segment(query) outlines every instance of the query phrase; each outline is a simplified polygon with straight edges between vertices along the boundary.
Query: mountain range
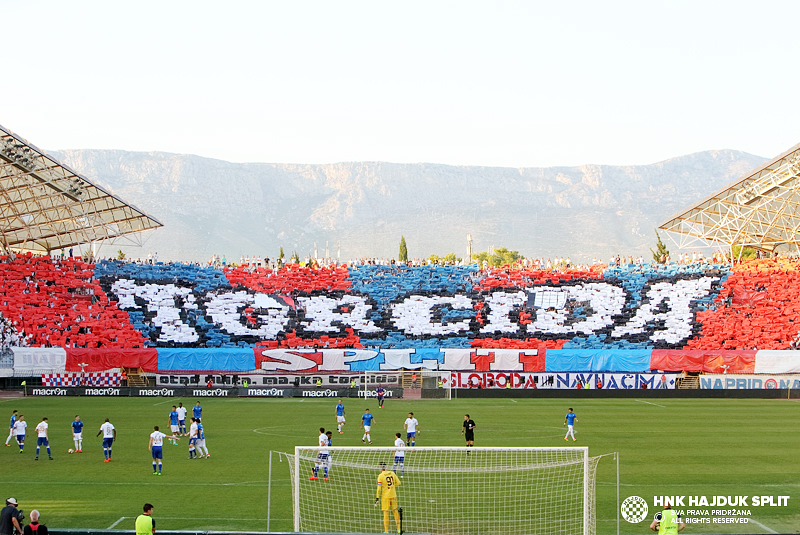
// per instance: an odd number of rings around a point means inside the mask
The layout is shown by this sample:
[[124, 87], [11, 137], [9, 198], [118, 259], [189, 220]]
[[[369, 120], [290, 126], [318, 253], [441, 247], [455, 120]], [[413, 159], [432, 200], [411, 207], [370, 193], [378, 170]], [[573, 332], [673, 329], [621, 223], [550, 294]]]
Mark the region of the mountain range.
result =
[[[590, 262], [593, 256], [606, 261], [612, 254], [642, 254], [648, 259], [656, 241], [655, 227], [668, 217], [724, 186], [767, 160], [735, 149], [704, 151], [651, 164], [626, 166], [586, 165], [571, 167], [523, 168], [462, 166], [422, 163], [350, 162], [319, 165], [229, 162], [183, 154], [86, 149], [50, 151], [55, 158], [162, 222], [165, 226], [153, 232], [141, 248], [120, 243], [104, 245], [99, 254], [113, 257], [120, 248], [131, 258], [141, 258], [156, 251], [160, 260], [206, 261], [212, 254], [225, 255], [231, 263], [244, 254], [275, 258], [281, 246], [287, 257], [295, 250], [301, 258], [315, 254], [348, 260], [361, 257], [396, 258], [401, 237], [405, 237], [410, 258], [453, 253], [462, 258], [466, 253], [467, 235], [471, 235], [473, 253], [503, 246], [529, 257], [569, 256], [575, 262]], [[673, 243], [664, 240], [673, 253], [678, 253]]]

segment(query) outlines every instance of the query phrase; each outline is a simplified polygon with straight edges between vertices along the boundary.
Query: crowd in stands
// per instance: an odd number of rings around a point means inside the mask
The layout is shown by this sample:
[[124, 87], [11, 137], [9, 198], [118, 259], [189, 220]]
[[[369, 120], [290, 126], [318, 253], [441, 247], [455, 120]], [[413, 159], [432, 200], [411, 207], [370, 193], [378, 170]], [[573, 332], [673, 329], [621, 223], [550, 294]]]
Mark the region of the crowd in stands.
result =
[[0, 314], [17, 334], [36, 346], [93, 347], [141, 347], [144, 339], [133, 327], [126, 312], [118, 308], [116, 302], [110, 301], [94, 278], [94, 265], [84, 263], [80, 258], [66, 258], [53, 261], [49, 256], [36, 256], [26, 253], [10, 257], [0, 256]]
[[[574, 265], [570, 258], [526, 259], [501, 267], [420, 260], [403, 262], [368, 257], [340, 265], [333, 261], [288, 263], [258, 256], [240, 258], [241, 263], [228, 264], [226, 258], [215, 255], [208, 264], [160, 262], [156, 253], [143, 260], [86, 262], [81, 257], [68, 257], [63, 251], [51, 257], [22, 254], [0, 258], [0, 348], [18, 345], [78, 347], [141, 347], [185, 342], [207, 347], [360, 347], [373, 344], [388, 348], [449, 346], [464, 347], [604, 347], [604, 336], [524, 338], [509, 336], [501, 325], [495, 333], [484, 332], [490, 316], [514, 318], [508, 330], [537, 321], [528, 305], [515, 296], [506, 304], [492, 292], [512, 292], [541, 285], [588, 285], [593, 281], [618, 281], [638, 307], [655, 281], [716, 277], [719, 287], [693, 306], [694, 327], [684, 346], [688, 349], [784, 349], [797, 347], [800, 306], [800, 260], [784, 256], [725, 265], [725, 255], [679, 254], [676, 261], [666, 256], [664, 263], [644, 262], [643, 256], [614, 256], [610, 264]], [[363, 332], [334, 320], [332, 332], [314, 332], [318, 323], [305, 313], [320, 307], [321, 300], [328, 299], [335, 317], [357, 313], [364, 316]], [[284, 323], [263, 324], [267, 315], [252, 299], [253, 292], [270, 296], [276, 303], [270, 314], [284, 315]], [[241, 324], [227, 326], [225, 311], [243, 309]], [[468, 314], [454, 298], [465, 293], [476, 305]], [[441, 325], [443, 339], [423, 333], [418, 326]], [[377, 341], [369, 341], [370, 325], [377, 325], [386, 335]], [[387, 316], [386, 311], [403, 303], [402, 320]], [[563, 321], [553, 308], [539, 311], [542, 318], [550, 314], [557, 326]], [[571, 305], [567, 313], [578, 318], [582, 308]], [[457, 334], [467, 323], [471, 334], [469, 338]], [[351, 302], [342, 297], [350, 294], [367, 297]], [[397, 320], [405, 325], [404, 334], [395, 329]], [[414, 296], [419, 296], [419, 312], [413, 309]], [[183, 335], [174, 340], [169, 333]], [[437, 299], [433, 305], [424, 299]], [[200, 306], [185, 306], [196, 301]]]

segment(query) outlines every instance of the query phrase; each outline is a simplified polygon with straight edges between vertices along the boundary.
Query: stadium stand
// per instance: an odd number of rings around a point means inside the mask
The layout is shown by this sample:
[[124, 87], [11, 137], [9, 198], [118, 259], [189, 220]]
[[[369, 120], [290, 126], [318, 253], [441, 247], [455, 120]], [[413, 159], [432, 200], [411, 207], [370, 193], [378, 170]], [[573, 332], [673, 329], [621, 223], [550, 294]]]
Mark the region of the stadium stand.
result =
[[[395, 359], [393, 352], [412, 349], [426, 355], [442, 350], [493, 351], [524, 350], [555, 351], [549, 361], [558, 367], [579, 355], [590, 366], [605, 366], [597, 351], [645, 351], [626, 365], [639, 368], [652, 360], [664, 369], [753, 371], [755, 350], [793, 349], [798, 335], [800, 264], [786, 259], [756, 260], [731, 267], [698, 263], [689, 265], [621, 265], [602, 269], [553, 271], [510, 267], [482, 271], [466, 266], [368, 266], [313, 269], [291, 265], [277, 272], [236, 267], [223, 269], [182, 264], [139, 264], [111, 261], [89, 264], [77, 259], [54, 260], [47, 256], [22, 255], [0, 258], [0, 310], [5, 326], [4, 337], [35, 347], [67, 347], [67, 371], [106, 372], [118, 367], [155, 371], [166, 357], [155, 349], [218, 349], [251, 351], [297, 349], [375, 349]], [[79, 368], [77, 363], [91, 363], [89, 368]], [[177, 353], [171, 363], [186, 356]]]

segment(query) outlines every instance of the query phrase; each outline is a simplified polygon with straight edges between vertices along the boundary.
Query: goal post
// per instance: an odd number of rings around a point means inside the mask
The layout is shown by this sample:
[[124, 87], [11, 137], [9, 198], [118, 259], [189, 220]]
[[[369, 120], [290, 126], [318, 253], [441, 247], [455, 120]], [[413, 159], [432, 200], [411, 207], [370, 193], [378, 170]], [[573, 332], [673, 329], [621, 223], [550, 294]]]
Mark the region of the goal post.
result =
[[[595, 535], [595, 475], [599, 457], [590, 457], [587, 447], [519, 448], [467, 447], [307, 447], [297, 446], [293, 455], [288, 454], [292, 483], [294, 531], [301, 532], [371, 533], [384, 531], [382, 506], [374, 507], [378, 477], [383, 463], [399, 477], [397, 506], [404, 510], [402, 522], [404, 532], [449, 535], [470, 534], [485, 535]], [[390, 529], [397, 530], [390, 511]]]

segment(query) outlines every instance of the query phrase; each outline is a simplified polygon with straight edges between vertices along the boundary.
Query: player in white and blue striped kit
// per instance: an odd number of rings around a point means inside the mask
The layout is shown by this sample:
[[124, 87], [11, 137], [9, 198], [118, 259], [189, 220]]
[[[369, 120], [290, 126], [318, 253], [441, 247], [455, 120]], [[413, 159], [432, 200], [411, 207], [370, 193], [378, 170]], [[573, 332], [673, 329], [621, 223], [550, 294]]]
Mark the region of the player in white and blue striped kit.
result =
[[[328, 466], [329, 450], [325, 449], [321, 449], [318, 453], [312, 473], [309, 479], [317, 481], [320, 467], [324, 467], [324, 480], [328, 481]], [[327, 448], [329, 444], [329, 440], [324, 428], [319, 428], [320, 434], [318, 443], [320, 447]]]
[[[404, 463], [405, 451], [401, 449], [397, 449], [395, 453], [394, 460], [394, 464], [392, 470], [393, 472], [397, 473], [398, 466], [400, 469], [400, 477], [402, 478], [404, 474]], [[406, 445], [402, 439], [402, 435], [399, 432], [395, 434], [396, 439], [394, 444], [396, 448], [402, 448]]]

